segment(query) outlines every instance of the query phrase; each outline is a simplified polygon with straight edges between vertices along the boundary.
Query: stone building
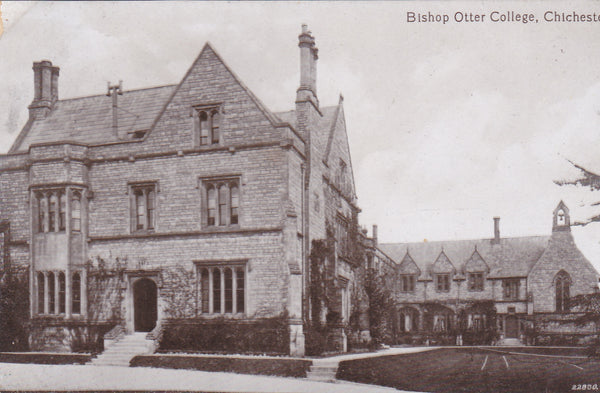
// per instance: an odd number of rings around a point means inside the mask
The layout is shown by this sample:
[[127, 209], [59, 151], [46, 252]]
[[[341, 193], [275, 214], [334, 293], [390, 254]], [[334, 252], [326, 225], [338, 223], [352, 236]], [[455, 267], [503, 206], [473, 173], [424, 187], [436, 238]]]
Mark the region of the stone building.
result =
[[[34, 98], [29, 108], [30, 118], [7, 154], [0, 156], [0, 218], [11, 233], [6, 249], [11, 265], [28, 267], [30, 294], [30, 347], [34, 350], [69, 350], [73, 345], [73, 329], [98, 327], [126, 332], [155, 331], [174, 318], [201, 322], [219, 318], [244, 324], [264, 317], [285, 316], [289, 330], [289, 354], [304, 354], [304, 326], [310, 322], [309, 259], [313, 242], [331, 237], [335, 252], [331, 261], [336, 311], [343, 322], [348, 320], [355, 270], [364, 262], [350, 253], [358, 227], [358, 213], [342, 98], [336, 106], [322, 106], [317, 95], [316, 75], [318, 52], [313, 36], [304, 25], [300, 37], [300, 82], [293, 111], [273, 113], [237, 77], [210, 44], [206, 44], [179, 84], [129, 91], [109, 84], [108, 93], [73, 99], [58, 99], [59, 67], [46, 60], [33, 64]], [[98, 293], [90, 287], [101, 278], [115, 285]]]
[[[464, 330], [477, 332], [492, 327], [500, 334], [499, 339], [515, 339], [525, 342], [527, 330], [536, 327], [538, 335], [572, 334], [584, 336], [593, 332], [590, 327], [578, 329], [572, 322], [577, 313], [569, 309], [569, 299], [575, 295], [592, 293], [598, 290], [598, 273], [576, 246], [571, 233], [569, 210], [562, 200], [553, 213], [552, 235], [509, 238], [500, 237], [499, 218], [494, 219], [494, 238], [487, 239], [393, 244], [380, 244], [381, 250], [397, 262], [397, 284], [395, 288], [395, 300], [397, 304], [397, 329], [400, 335], [416, 335], [434, 332], [441, 333], [453, 331]], [[495, 323], [485, 319], [490, 317], [478, 305], [487, 304], [496, 310]]]

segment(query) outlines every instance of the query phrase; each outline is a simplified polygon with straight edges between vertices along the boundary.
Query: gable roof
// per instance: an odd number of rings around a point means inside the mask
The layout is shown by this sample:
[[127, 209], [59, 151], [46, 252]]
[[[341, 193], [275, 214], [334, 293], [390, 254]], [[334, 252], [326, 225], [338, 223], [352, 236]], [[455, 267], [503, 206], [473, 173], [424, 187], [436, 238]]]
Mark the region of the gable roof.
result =
[[430, 269], [430, 273], [454, 273], [455, 271], [454, 266], [447, 256], [442, 248], [440, 253], [433, 264]]
[[[131, 138], [127, 136], [136, 131], [151, 131], [155, 126], [180, 87], [184, 83], [191, 71], [207, 51], [212, 52], [273, 126], [281, 126], [282, 121], [270, 111], [266, 107], [248, 88], [223, 60], [210, 44], [206, 43], [202, 50], [178, 85], [171, 85], [126, 91], [118, 97], [118, 139], [112, 127], [112, 98], [104, 94], [78, 98], [58, 100], [46, 118], [37, 120], [29, 120], [10, 149], [9, 153], [27, 151], [32, 144], [59, 142], [75, 142], [92, 145], [123, 141]], [[291, 125], [296, 122], [288, 121]], [[329, 117], [325, 121], [329, 124]]]
[[[333, 106], [321, 107], [319, 109], [322, 115], [317, 124], [317, 128], [319, 132], [310, 135], [316, 139], [316, 143], [320, 146], [325, 146], [329, 137], [330, 130], [335, 126], [335, 122], [337, 119], [338, 109], [338, 105]], [[295, 129], [297, 129], [297, 115], [295, 110], [289, 110], [291, 111], [277, 112], [274, 115], [283, 123], [288, 123]]]
[[412, 258], [409, 252], [407, 252], [402, 260], [402, 261], [399, 266], [399, 270], [400, 274], [420, 274], [421, 272], [419, 268], [415, 262]]
[[499, 244], [494, 244], [490, 239], [405, 243], [384, 243], [379, 245], [382, 251], [396, 261], [402, 261], [408, 252], [421, 272], [419, 279], [432, 280], [431, 274], [433, 265], [443, 253], [456, 269], [458, 274], [464, 273], [467, 263], [472, 259], [476, 247], [479, 255], [489, 268], [488, 277], [493, 278], [525, 277], [544, 252], [551, 236], [531, 236], [529, 237], [505, 238], [500, 239]]
[[[98, 144], [119, 141], [112, 128], [112, 98], [106, 94], [62, 100], [58, 100], [46, 118], [29, 122], [11, 148], [11, 152], [26, 151], [33, 144], [66, 141], [90, 144]], [[164, 104], [174, 90], [174, 85], [163, 86], [129, 91], [125, 91], [118, 98], [118, 125], [119, 135], [126, 136], [128, 132], [148, 130]]]

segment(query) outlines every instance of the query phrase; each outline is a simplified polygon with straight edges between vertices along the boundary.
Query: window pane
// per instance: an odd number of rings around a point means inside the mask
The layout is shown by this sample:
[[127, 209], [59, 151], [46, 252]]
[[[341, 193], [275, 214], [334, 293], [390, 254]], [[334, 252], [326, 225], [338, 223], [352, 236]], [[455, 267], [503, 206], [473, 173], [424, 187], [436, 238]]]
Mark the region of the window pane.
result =
[[57, 195], [53, 194], [50, 198], [49, 217], [49, 231], [55, 231], [56, 216], [58, 207], [58, 200]]
[[244, 270], [242, 269], [236, 269], [237, 282], [236, 299], [237, 304], [237, 308], [236, 312], [241, 313], [245, 312], [245, 306], [244, 287], [245, 283]]
[[233, 279], [232, 272], [230, 268], [226, 268], [224, 273], [225, 287], [225, 313], [231, 313], [233, 308], [233, 292], [232, 294], [233, 286]]
[[72, 281], [72, 312], [75, 314], [81, 314], [81, 281], [79, 273], [74, 273]]
[[238, 219], [239, 199], [239, 190], [237, 186], [233, 184], [230, 191], [231, 195], [231, 224], [238, 224]]
[[48, 273], [48, 285], [49, 307], [49, 313], [54, 314], [52, 313], [56, 313], [55, 304], [55, 276], [53, 272], [49, 272], [51, 273]]
[[38, 313], [42, 314], [43, 312], [44, 314], [44, 300], [45, 292], [44, 275], [42, 272], [38, 272], [37, 276], [38, 294]]
[[71, 221], [72, 231], [77, 231], [77, 232], [81, 230], [81, 206], [80, 195], [77, 191], [73, 195], [71, 213]]
[[48, 202], [45, 195], [39, 195], [39, 206], [38, 204], [39, 213], [38, 217], [39, 221], [38, 226], [39, 232], [47, 232], [48, 230], [46, 224], [46, 220], [48, 212]]
[[148, 223], [147, 228], [149, 229], [153, 229], [154, 227], [154, 221], [155, 217], [154, 213], [155, 209], [155, 194], [154, 190], [148, 190], [147, 195], [147, 217]]
[[137, 214], [136, 227], [138, 229], [144, 229], [146, 226], [145, 217], [145, 213], [144, 198], [143, 194], [139, 189], [136, 193], [136, 210]]
[[201, 274], [201, 280], [200, 284], [201, 288], [201, 313], [209, 313], [209, 273], [207, 269], [202, 269]]
[[60, 202], [59, 223], [59, 230], [65, 230], [66, 220], [66, 204], [67, 198], [66, 193], [62, 192], [60, 196]]
[[60, 272], [58, 278], [59, 276], [59, 313], [65, 313], [65, 276], [63, 272]]
[[213, 313], [221, 313], [221, 275], [220, 270], [215, 268], [213, 271]]
[[219, 189], [219, 225], [227, 225], [227, 189], [226, 185], [222, 185]]
[[207, 192], [207, 200], [208, 198], [207, 204], [208, 206], [207, 223], [210, 227], [216, 225], [216, 191], [214, 187], [210, 186]]
[[214, 143], [219, 143], [219, 128], [220, 116], [218, 112], [217, 111], [213, 111], [211, 115], [211, 120], [212, 120], [211, 124], [212, 128], [211, 132], [212, 136], [212, 140], [211, 143], [216, 144]]
[[203, 145], [208, 145], [209, 141], [209, 132], [208, 117], [206, 113], [207, 112], [200, 112], [199, 116], [200, 120], [200, 144]]

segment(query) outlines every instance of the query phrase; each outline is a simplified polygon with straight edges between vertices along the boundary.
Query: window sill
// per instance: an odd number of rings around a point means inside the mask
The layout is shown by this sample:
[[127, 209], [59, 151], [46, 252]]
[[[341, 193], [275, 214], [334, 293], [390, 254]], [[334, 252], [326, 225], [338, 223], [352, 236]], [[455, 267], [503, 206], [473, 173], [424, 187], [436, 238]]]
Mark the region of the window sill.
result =
[[240, 229], [240, 225], [238, 224], [230, 224], [232, 225], [214, 226], [209, 226], [207, 225], [202, 227], [202, 230], [206, 232], [223, 232]]
[[244, 319], [247, 317], [245, 313], [199, 313], [197, 318], [208, 319], [216, 319], [220, 318], [227, 319]]

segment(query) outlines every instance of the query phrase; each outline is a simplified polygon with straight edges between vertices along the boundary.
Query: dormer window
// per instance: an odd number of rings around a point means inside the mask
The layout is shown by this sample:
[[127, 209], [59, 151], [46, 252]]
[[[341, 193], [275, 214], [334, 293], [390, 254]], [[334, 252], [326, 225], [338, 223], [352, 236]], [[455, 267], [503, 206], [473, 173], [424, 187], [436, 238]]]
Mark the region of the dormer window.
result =
[[439, 292], [449, 292], [450, 288], [450, 275], [448, 274], [437, 274], [436, 277], [436, 290]]
[[220, 108], [216, 106], [203, 107], [196, 107], [192, 114], [194, 118], [194, 146], [206, 146], [218, 144], [220, 143], [220, 123], [221, 119]]

